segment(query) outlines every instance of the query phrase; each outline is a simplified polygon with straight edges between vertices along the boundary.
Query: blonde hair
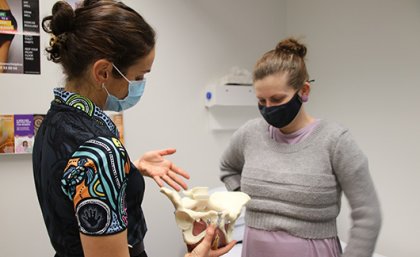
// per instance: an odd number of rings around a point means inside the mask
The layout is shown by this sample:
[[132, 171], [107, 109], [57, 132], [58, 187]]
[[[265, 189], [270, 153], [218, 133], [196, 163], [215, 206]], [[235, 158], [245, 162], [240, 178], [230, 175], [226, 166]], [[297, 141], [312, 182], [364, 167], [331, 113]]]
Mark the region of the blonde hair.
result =
[[300, 43], [294, 38], [287, 38], [278, 43], [275, 49], [269, 51], [262, 56], [257, 62], [254, 69], [253, 76], [254, 81], [260, 80], [270, 75], [287, 72], [289, 74], [288, 85], [296, 89], [301, 89], [305, 82], [308, 81], [309, 77], [304, 60], [307, 52], [306, 46]]

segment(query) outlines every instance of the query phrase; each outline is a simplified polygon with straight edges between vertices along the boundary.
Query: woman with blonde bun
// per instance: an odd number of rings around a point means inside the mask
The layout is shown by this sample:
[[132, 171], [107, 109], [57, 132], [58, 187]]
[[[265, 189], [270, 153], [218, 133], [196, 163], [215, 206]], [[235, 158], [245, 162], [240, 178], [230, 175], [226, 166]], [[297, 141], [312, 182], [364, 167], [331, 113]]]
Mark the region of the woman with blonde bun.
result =
[[[260, 112], [262, 117], [248, 122], [235, 132], [228, 147], [221, 158], [221, 179], [229, 190], [240, 190], [251, 196], [251, 201], [247, 204], [245, 217], [246, 225], [243, 246], [242, 257], [371, 257], [374, 250], [381, 224], [380, 204], [369, 171], [367, 158], [359, 148], [348, 130], [334, 122], [313, 117], [305, 110], [305, 104], [309, 99], [311, 84], [305, 63], [307, 48], [295, 38], [288, 38], [278, 43], [275, 49], [267, 52], [257, 61], [253, 74], [254, 86]], [[336, 219], [340, 211], [342, 192], [346, 196], [350, 205], [353, 223], [345, 252], [342, 253], [337, 233]]]

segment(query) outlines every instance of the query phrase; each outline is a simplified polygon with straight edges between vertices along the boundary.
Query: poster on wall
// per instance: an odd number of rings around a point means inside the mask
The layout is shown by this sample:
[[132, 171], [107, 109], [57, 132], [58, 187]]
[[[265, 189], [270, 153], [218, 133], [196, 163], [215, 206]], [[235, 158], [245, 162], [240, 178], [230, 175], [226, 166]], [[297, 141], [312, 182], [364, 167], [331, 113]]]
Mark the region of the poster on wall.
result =
[[39, 0], [0, 0], [0, 73], [36, 74], [40, 74], [40, 32], [39, 9]]
[[111, 119], [114, 123], [117, 128], [118, 132], [119, 139], [124, 145], [124, 130], [123, 117], [123, 113], [119, 112], [121, 113], [118, 113], [108, 114]]
[[34, 136], [35, 137], [40, 126], [45, 117], [45, 114], [34, 114], [33, 117]]
[[45, 117], [45, 114], [0, 114], [0, 156], [4, 154], [28, 154], [32, 153], [35, 137], [38, 130]]
[[14, 115], [0, 115], [0, 154], [7, 153], [14, 153]]
[[14, 141], [15, 147], [15, 153], [31, 153], [34, 141], [34, 117], [32, 114], [26, 115], [22, 115], [14, 114], [14, 131], [15, 143]]

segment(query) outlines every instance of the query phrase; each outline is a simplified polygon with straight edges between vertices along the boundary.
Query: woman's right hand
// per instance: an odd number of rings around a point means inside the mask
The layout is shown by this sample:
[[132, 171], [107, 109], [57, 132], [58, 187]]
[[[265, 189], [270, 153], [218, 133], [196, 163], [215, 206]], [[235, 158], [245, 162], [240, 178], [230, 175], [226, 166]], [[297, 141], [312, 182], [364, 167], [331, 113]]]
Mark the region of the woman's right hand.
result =
[[165, 182], [177, 191], [181, 191], [181, 187], [185, 190], [188, 188], [186, 183], [184, 182], [182, 178], [188, 179], [190, 178], [189, 174], [182, 169], [176, 166], [170, 161], [164, 158], [165, 156], [174, 154], [176, 150], [172, 148], [167, 149], [151, 151], [147, 152], [139, 159], [133, 162], [137, 169], [145, 176], [152, 178], [157, 183], [159, 187], [163, 187]]
[[185, 255], [185, 257], [218, 257], [228, 252], [233, 248], [236, 243], [236, 241], [231, 242], [225, 246], [216, 250], [211, 250], [211, 245], [215, 235], [215, 229], [214, 225], [210, 225], [207, 229], [206, 231], [206, 235], [200, 244], [196, 246], [192, 252]]

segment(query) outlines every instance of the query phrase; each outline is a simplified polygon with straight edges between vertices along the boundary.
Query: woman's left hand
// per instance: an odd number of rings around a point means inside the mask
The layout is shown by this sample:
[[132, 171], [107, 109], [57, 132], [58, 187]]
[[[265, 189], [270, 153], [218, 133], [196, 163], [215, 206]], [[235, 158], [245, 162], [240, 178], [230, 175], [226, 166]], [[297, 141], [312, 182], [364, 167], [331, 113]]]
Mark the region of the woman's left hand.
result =
[[176, 167], [172, 162], [162, 157], [176, 152], [176, 149], [171, 148], [169, 149], [159, 150], [146, 152], [141, 158], [133, 162], [137, 169], [145, 176], [151, 177], [160, 187], [164, 186], [163, 181], [176, 190], [179, 191], [181, 190], [180, 186], [184, 189], [188, 188], [186, 184], [181, 177], [188, 179], [190, 178], [189, 174], [180, 168]]

